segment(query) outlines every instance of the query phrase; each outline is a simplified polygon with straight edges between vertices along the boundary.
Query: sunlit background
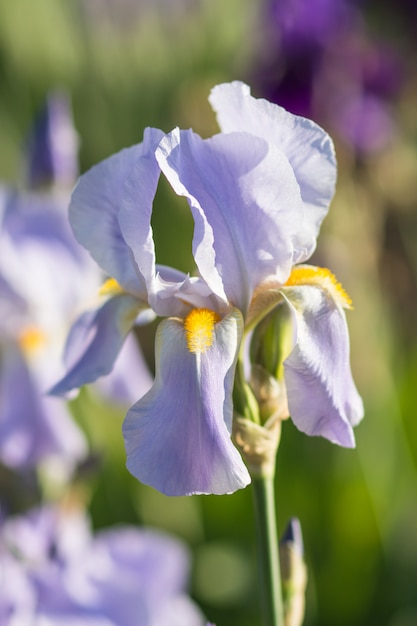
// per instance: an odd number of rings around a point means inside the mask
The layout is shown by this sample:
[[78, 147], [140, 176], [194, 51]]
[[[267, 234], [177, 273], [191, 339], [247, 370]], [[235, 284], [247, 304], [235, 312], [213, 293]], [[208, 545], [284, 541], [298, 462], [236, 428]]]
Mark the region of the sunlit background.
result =
[[[216, 120], [206, 100], [211, 86], [236, 79], [250, 83], [253, 94], [276, 102], [321, 124], [335, 140], [339, 169], [337, 193], [323, 228], [313, 263], [331, 267], [354, 301], [354, 310], [348, 313], [354, 376], [365, 403], [366, 418], [356, 430], [357, 449], [345, 450], [298, 432], [290, 421], [284, 424], [276, 481], [279, 533], [292, 515], [302, 522], [308, 575], [306, 626], [416, 626], [417, 620], [417, 4], [412, 0], [380, 1], [312, 0], [0, 0], [0, 175], [3, 185], [25, 190], [29, 182], [25, 152], [31, 129], [49, 94], [58, 90], [70, 99], [79, 145], [79, 172], [122, 148], [141, 141], [145, 126], [155, 126], [167, 132], [176, 126], [191, 128], [205, 137], [216, 132]], [[5, 466], [0, 470], [0, 495], [4, 512], [16, 514], [42, 499], [70, 497], [88, 509], [95, 529], [126, 523], [162, 529], [184, 540], [192, 550], [193, 564], [190, 592], [210, 621], [220, 626], [260, 626], [251, 488], [229, 496], [169, 498], [137, 482], [126, 470], [121, 426], [127, 405], [109, 404], [96, 389], [85, 388], [71, 403], [71, 410], [88, 437], [92, 455], [80, 467], [71, 487], [62, 488], [40, 474], [39, 483]], [[153, 219], [158, 261], [188, 271], [192, 270], [191, 242], [192, 222], [185, 203], [160, 184]], [[138, 332], [149, 366], [153, 367], [153, 326]]]

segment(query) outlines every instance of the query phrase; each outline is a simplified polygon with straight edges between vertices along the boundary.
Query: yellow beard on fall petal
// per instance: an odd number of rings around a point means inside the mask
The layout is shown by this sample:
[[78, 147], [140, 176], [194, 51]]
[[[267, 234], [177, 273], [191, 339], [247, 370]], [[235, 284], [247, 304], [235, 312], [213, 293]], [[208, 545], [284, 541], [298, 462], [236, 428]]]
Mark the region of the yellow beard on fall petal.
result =
[[32, 355], [45, 345], [47, 341], [47, 338], [45, 334], [40, 328], [33, 326], [28, 326], [21, 332], [18, 338], [19, 345], [24, 353], [28, 356]]
[[102, 284], [98, 291], [99, 295], [104, 296], [111, 296], [120, 294], [124, 292], [124, 290], [118, 282], [113, 278], [109, 278]]
[[352, 300], [342, 286], [337, 280], [334, 274], [326, 268], [305, 265], [301, 265], [293, 268], [289, 278], [285, 284], [285, 287], [290, 286], [300, 286], [309, 285], [319, 287], [330, 293], [334, 300], [340, 304], [343, 308], [352, 309]]
[[184, 320], [184, 326], [186, 333], [186, 338], [188, 350], [192, 353], [203, 353], [213, 344], [214, 324], [220, 320], [219, 316], [213, 311], [203, 308], [198, 308], [191, 311]]

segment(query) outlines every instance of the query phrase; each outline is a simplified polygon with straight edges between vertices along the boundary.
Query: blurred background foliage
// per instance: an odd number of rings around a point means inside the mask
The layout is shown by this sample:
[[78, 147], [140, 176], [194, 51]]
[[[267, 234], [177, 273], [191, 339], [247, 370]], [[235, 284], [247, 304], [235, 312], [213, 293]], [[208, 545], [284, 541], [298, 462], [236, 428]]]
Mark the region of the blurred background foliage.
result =
[[[175, 126], [191, 127], [205, 137], [216, 131], [215, 119], [206, 99], [210, 88], [220, 82], [238, 79], [252, 84], [254, 95], [268, 97], [298, 113], [307, 114], [329, 130], [335, 140], [339, 165], [338, 189], [312, 262], [331, 267], [352, 297], [356, 309], [348, 317], [352, 341], [352, 368], [365, 403], [366, 417], [356, 431], [357, 450], [338, 449], [324, 440], [305, 437], [289, 422], [284, 425], [276, 482], [280, 533], [289, 517], [298, 516], [302, 523], [309, 577], [305, 626], [414, 626], [417, 622], [417, 334], [416, 330], [417, 232], [417, 13], [414, 1], [310, 2], [311, 16], [302, 0], [268, 2], [263, 0], [0, 0], [0, 176], [4, 183], [22, 186], [22, 148], [34, 119], [52, 88], [64, 89], [70, 96], [79, 139], [80, 171], [124, 147], [140, 141], [145, 126], [156, 126], [168, 131]], [[137, 482], [126, 470], [121, 428], [125, 407], [110, 406], [87, 388], [70, 405], [91, 442], [92, 458], [80, 469], [71, 493], [88, 507], [96, 529], [123, 522], [160, 527], [186, 540], [195, 557], [191, 592], [212, 622], [221, 625], [257, 626], [259, 618], [251, 493], [250, 488], [227, 497], [168, 498]], [[191, 244], [192, 226], [185, 204], [160, 184], [153, 218], [158, 260], [186, 271], [192, 270]], [[0, 487], [13, 511], [39, 498], [33, 486], [3, 469]], [[147, 327], [139, 333], [149, 364], [153, 365], [153, 327]], [[54, 484], [45, 484], [45, 494], [55, 498]]]

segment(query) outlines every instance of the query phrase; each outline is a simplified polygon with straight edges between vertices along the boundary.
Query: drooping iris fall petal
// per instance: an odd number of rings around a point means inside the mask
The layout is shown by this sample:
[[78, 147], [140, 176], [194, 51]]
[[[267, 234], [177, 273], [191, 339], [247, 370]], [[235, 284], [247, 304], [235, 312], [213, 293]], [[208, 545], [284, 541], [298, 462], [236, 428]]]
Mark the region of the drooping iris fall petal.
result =
[[196, 338], [197, 346], [194, 352], [183, 321], [174, 319], [163, 320], [158, 328], [156, 342], [156, 379], [153, 387], [127, 414], [123, 429], [127, 454], [127, 465], [130, 472], [143, 482], [152, 486], [168, 495], [180, 495], [200, 493], [229, 493], [245, 486], [251, 481], [239, 454], [230, 439], [233, 408], [231, 391], [233, 386], [235, 367], [242, 329], [242, 319], [239, 311], [235, 310], [222, 320], [215, 323], [211, 331], [213, 337], [206, 337], [205, 332], [210, 330], [207, 326], [193, 329], [203, 334]]
[[354, 447], [355, 443], [352, 427], [363, 418], [363, 405], [352, 378], [349, 359], [349, 336], [344, 312], [340, 304], [328, 290], [313, 285], [296, 285], [283, 288], [282, 292], [294, 315], [295, 325], [294, 348], [284, 363], [284, 372], [289, 408], [292, 420], [299, 429], [309, 435], [319, 435], [345, 447]]
[[[62, 395], [74, 388], [93, 382], [98, 378], [110, 372], [126, 338], [141, 310], [139, 301], [129, 294], [123, 293], [111, 298], [98, 308], [83, 314], [78, 318], [72, 327], [67, 340], [65, 358], [68, 368], [66, 375], [48, 392], [53, 395]], [[147, 308], [144, 303], [142, 309]]]

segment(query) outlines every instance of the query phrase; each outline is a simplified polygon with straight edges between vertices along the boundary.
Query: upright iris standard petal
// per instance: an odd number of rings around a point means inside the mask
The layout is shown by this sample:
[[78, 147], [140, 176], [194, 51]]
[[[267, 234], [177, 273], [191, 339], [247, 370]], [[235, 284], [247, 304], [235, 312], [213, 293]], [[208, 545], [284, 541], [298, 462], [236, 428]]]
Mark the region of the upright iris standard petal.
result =
[[335, 443], [347, 447], [354, 447], [355, 443], [352, 427], [363, 418], [363, 405], [352, 378], [349, 361], [349, 338], [344, 311], [328, 291], [315, 286], [306, 285], [282, 288], [282, 292], [294, 314], [295, 324], [295, 345], [291, 353], [284, 362], [284, 373], [290, 413], [295, 425], [302, 431], [309, 435], [320, 435]]
[[293, 169], [300, 187], [305, 209], [303, 222], [299, 224], [299, 230], [294, 240], [295, 249], [294, 263], [301, 262], [309, 258], [314, 250], [318, 231], [334, 193], [336, 178], [336, 162], [333, 144], [328, 134], [311, 120], [291, 114], [281, 107], [262, 99], [257, 99], [250, 95], [250, 88], [245, 84], [237, 81], [216, 86], [211, 92], [209, 100], [216, 113], [222, 132], [244, 131], [264, 139], [280, 148], [286, 155]]
[[214, 324], [212, 337], [207, 341], [203, 331], [199, 337], [194, 337], [197, 343], [191, 341], [183, 322], [173, 318], [162, 321], [158, 329], [156, 341], [156, 379], [151, 391], [128, 412], [123, 429], [127, 453], [127, 468], [141, 481], [152, 486], [168, 495], [188, 495], [198, 493], [230, 493], [247, 485], [250, 481], [248, 473], [230, 438], [232, 415], [232, 392], [236, 360], [242, 332], [242, 319], [240, 313], [235, 310], [221, 320]]
[[73, 193], [69, 210], [71, 226], [79, 242], [90, 251], [93, 257], [108, 275], [112, 276], [128, 291], [140, 297], [146, 294], [145, 280], [133, 259], [132, 251], [124, 238], [119, 224], [118, 217], [126, 180], [138, 162], [146, 165], [146, 173], [142, 180], [142, 194], [136, 198], [138, 214], [140, 213], [141, 199], [148, 189], [152, 198], [155, 193], [159, 175], [159, 168], [153, 156], [154, 149], [163, 135], [162, 131], [155, 129], [147, 129], [142, 143], [122, 151], [98, 164], [81, 177]]
[[139, 300], [128, 294], [122, 294], [113, 297], [106, 301], [101, 307], [83, 314], [78, 318], [72, 327], [68, 337], [65, 352], [65, 358], [69, 368], [66, 374], [49, 392], [53, 395], [62, 395], [73, 389], [94, 381], [101, 376], [108, 374], [112, 369], [116, 358], [120, 351], [127, 335], [132, 328], [137, 317], [141, 310]]
[[290, 272], [293, 250], [291, 241], [295, 234], [303, 212], [299, 188], [292, 169], [286, 157], [279, 149], [260, 138], [243, 133], [220, 134], [204, 141], [191, 131], [174, 131], [162, 140], [157, 152], [157, 158], [163, 171], [176, 192], [187, 197], [194, 215], [195, 227], [193, 251], [200, 273], [215, 293], [221, 297], [223, 288], [227, 299], [242, 311], [246, 312], [255, 287], [271, 274], [284, 283]]

